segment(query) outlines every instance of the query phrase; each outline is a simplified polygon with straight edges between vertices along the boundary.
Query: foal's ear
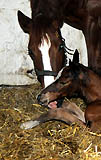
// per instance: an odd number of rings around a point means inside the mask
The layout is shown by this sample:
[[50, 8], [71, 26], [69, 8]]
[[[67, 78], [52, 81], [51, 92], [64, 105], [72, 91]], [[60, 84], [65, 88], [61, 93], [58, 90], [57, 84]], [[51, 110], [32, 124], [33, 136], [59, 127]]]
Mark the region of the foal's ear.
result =
[[79, 63], [79, 53], [77, 49], [76, 49], [73, 56], [73, 62], [75, 63]]
[[32, 19], [31, 19], [23, 14], [21, 11], [18, 11], [18, 19], [20, 26], [25, 33], [30, 33], [31, 28], [32, 24]]

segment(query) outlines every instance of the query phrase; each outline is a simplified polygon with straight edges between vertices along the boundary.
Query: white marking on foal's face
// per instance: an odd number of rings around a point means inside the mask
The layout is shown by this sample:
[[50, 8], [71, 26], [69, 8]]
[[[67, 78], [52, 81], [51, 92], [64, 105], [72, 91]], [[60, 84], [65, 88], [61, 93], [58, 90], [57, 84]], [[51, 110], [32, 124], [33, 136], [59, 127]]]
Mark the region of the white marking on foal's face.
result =
[[[47, 40], [43, 37], [41, 45], [39, 46], [39, 50], [40, 50], [42, 54], [42, 58], [43, 62], [44, 70], [47, 70], [52, 71], [52, 68], [50, 63], [49, 50], [51, 46], [50, 38], [49, 37], [47, 33], [46, 35], [48, 39], [48, 43]], [[51, 84], [54, 80], [54, 76], [44, 76], [44, 81], [45, 87], [46, 87]]]

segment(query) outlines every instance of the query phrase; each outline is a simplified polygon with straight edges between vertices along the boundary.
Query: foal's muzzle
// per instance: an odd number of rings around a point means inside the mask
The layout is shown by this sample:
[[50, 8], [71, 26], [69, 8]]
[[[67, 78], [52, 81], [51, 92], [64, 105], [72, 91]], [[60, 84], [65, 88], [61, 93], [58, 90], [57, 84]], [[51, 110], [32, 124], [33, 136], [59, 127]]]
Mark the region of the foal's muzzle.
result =
[[48, 100], [43, 97], [45, 96], [40, 94], [37, 96], [37, 100], [40, 105], [48, 106]]
[[[41, 95], [40, 93], [37, 97], [38, 102], [39, 104], [44, 106], [47, 107], [49, 103], [50, 103], [48, 99], [44, 97], [44, 94]], [[58, 108], [61, 107], [64, 100], [64, 97], [56, 100], [57, 102], [57, 106]], [[56, 99], [52, 100], [55, 101], [55, 100]]]

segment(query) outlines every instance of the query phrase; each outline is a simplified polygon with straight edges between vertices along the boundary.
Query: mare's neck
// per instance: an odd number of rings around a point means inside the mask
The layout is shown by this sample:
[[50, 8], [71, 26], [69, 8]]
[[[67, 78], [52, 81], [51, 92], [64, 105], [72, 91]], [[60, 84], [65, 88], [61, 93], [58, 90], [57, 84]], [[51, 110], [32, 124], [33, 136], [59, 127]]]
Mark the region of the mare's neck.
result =
[[[72, 10], [72, 12], [79, 9], [84, 8], [85, 8], [86, 2], [88, 0], [72, 0], [72, 3], [70, 0], [66, 2], [68, 4], [65, 4], [65, 11], [66, 9], [68, 13], [68, 10]], [[64, 3], [65, 3], [65, 2], [64, 1]]]

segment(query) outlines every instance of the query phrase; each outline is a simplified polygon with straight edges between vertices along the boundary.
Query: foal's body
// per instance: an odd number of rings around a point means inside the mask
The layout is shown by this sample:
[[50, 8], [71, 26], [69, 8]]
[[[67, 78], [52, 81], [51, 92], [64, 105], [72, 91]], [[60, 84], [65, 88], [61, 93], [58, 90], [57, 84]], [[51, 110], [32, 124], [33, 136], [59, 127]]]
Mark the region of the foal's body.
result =
[[38, 98], [40, 104], [48, 105], [51, 102], [58, 99], [59, 98], [61, 98], [65, 96], [68, 98], [70, 98], [76, 96], [83, 98], [87, 105], [87, 108], [85, 112], [85, 119], [88, 126], [94, 131], [100, 127], [101, 129], [101, 77], [99, 76], [91, 70], [81, 64], [80, 64], [74, 60], [72, 63], [71, 61], [69, 66], [64, 68], [59, 77], [59, 79], [58, 77], [54, 83], [53, 83], [48, 87], [42, 91]]
[[87, 106], [86, 110], [85, 111], [85, 119], [87, 123], [87, 126], [91, 128], [91, 130], [95, 131], [99, 129], [101, 130], [101, 100], [99, 101], [97, 101], [93, 102]]
[[[83, 65], [78, 63], [78, 54], [77, 50], [74, 54], [73, 62], [70, 62], [69, 66], [63, 68], [63, 69], [58, 75], [55, 81], [50, 85], [47, 88], [43, 89], [38, 97], [38, 99], [39, 103], [46, 106], [50, 104], [52, 102], [62, 98], [65, 97], [69, 98], [74, 97], [79, 97], [83, 98], [87, 105], [87, 108], [85, 112], [85, 117], [86, 123], [90, 126], [92, 130], [96, 130], [97, 128], [96, 126], [94, 129], [95, 124], [101, 122], [101, 77], [99, 76], [87, 67], [83, 66]], [[54, 110], [50, 110], [46, 115], [48, 116], [41, 116], [43, 117], [40, 121], [40, 117], [38, 122], [40, 123], [45, 121], [45, 120], [56, 119], [64, 121], [69, 124], [70, 124], [73, 122], [78, 122], [81, 124], [85, 123], [84, 118], [82, 113], [82, 117], [80, 117], [80, 112], [77, 113], [77, 107], [73, 107], [72, 108], [72, 104], [65, 104], [66, 107], [61, 108], [57, 108]], [[26, 122], [25, 124], [24, 122], [23, 127], [26, 126]], [[35, 124], [33, 120], [34, 126], [35, 126], [36, 122]], [[67, 107], [70, 105], [71, 107]], [[45, 117], [49, 117], [47, 118], [45, 119]], [[27, 124], [28, 127], [28, 122]], [[53, 118], [52, 116], [53, 114]]]

